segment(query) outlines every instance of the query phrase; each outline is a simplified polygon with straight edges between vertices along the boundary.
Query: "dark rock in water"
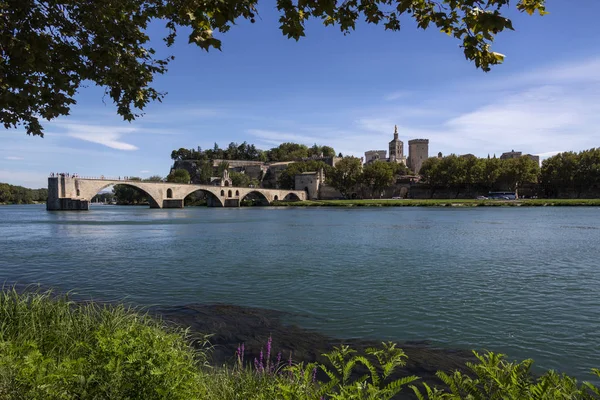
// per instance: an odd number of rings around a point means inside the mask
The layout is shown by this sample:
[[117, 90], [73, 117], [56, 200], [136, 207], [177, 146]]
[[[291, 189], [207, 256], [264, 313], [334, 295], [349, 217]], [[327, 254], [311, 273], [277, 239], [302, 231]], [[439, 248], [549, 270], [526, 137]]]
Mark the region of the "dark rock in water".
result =
[[[381, 347], [381, 343], [373, 340], [364, 340], [352, 339], [346, 340], [329, 337], [319, 333], [281, 322], [282, 317], [288, 314], [279, 311], [220, 304], [212, 305], [191, 304], [191, 305], [172, 307], [154, 307], [149, 311], [161, 315], [163, 319], [184, 327], [189, 327], [192, 332], [213, 334], [210, 341], [214, 348], [212, 352], [212, 361], [214, 365], [233, 364], [236, 360], [236, 351], [239, 345], [244, 344], [246, 363], [252, 364], [255, 358], [259, 358], [261, 350], [266, 351], [266, 344], [270, 335], [273, 340], [271, 359], [275, 360], [281, 351], [284, 363], [292, 353], [293, 362], [326, 362], [322, 354], [341, 344], [347, 344], [360, 352], [369, 347]], [[475, 359], [470, 351], [437, 348], [424, 341], [398, 343], [398, 347], [402, 348], [408, 356], [407, 365], [399, 370], [395, 377], [415, 375], [421, 378], [417, 382], [425, 382], [430, 385], [442, 386], [442, 382], [434, 375], [438, 371], [450, 372], [456, 370], [466, 371], [465, 363]], [[411, 390], [407, 388], [400, 393], [399, 399], [415, 398]]]

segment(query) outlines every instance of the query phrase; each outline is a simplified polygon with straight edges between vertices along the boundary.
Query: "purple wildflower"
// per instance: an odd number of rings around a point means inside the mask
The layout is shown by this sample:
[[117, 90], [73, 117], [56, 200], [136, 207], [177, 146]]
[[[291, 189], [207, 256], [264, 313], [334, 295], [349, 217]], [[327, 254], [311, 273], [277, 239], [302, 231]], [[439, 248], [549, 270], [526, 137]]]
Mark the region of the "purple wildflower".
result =
[[272, 339], [271, 335], [270, 335], [267, 342], [267, 350], [266, 361], [267, 371], [271, 370], [270, 369], [270, 360], [272, 344]]
[[312, 380], [313, 383], [316, 383], [317, 368], [316, 365], [313, 369]]
[[263, 350], [261, 349], [259, 357], [259, 363], [260, 371], [263, 372], [264, 372], [264, 368], [263, 357], [264, 357]]

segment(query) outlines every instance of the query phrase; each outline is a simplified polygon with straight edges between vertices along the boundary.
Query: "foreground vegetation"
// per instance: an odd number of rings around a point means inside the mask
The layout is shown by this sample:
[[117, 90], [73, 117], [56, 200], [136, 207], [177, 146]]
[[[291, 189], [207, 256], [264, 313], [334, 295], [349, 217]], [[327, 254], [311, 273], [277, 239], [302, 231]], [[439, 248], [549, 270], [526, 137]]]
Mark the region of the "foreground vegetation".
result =
[[514, 207], [521, 206], [525, 207], [544, 206], [600, 206], [600, 199], [537, 199], [515, 200], [487, 200], [465, 199], [355, 199], [351, 200], [320, 200], [298, 201], [281, 201], [272, 203], [276, 206], [315, 207], [325, 206], [334, 207], [480, 207]]
[[[392, 343], [384, 343], [380, 349], [367, 349], [365, 354], [359, 354], [345, 345], [325, 354], [328, 364], [296, 364], [271, 353], [271, 337], [259, 359], [245, 360], [243, 343], [238, 350], [236, 366], [216, 368], [207, 366], [207, 348], [194, 349], [188, 332], [175, 328], [126, 307], [71, 302], [67, 297], [55, 296], [50, 292], [34, 292], [18, 293], [12, 289], [0, 293], [0, 399], [205, 399], [210, 400], [247, 399], [392, 399], [401, 391], [415, 392], [419, 399], [600, 399], [600, 390], [590, 383], [579, 383], [573, 378], [550, 371], [535, 380], [530, 373], [532, 360], [509, 364], [501, 355], [491, 353], [476, 355], [479, 362], [468, 366], [470, 374], [438, 372], [443, 388], [434, 388], [418, 382], [419, 377], [394, 375], [395, 370], [406, 363], [406, 355]], [[600, 371], [592, 370], [594, 374], [600, 378]]]

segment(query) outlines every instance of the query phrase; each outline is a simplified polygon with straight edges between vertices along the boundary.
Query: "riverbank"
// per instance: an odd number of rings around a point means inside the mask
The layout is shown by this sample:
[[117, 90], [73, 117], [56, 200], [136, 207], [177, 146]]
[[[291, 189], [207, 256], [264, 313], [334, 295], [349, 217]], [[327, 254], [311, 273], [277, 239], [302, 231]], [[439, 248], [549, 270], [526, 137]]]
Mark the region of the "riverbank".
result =
[[31, 201], [33, 202], [24, 203], [6, 202], [0, 202], [0, 206], [17, 205], [44, 205], [47, 203], [44, 201]]
[[[591, 399], [600, 394], [600, 389], [590, 384], [579, 384], [570, 377], [549, 372], [537, 378], [529, 374], [530, 361], [515, 364], [505, 362], [500, 355], [490, 353], [477, 357], [472, 366], [464, 366], [471, 356], [441, 370], [451, 374], [428, 377], [423, 371], [438, 370], [438, 358], [448, 352], [432, 349], [422, 352], [423, 345], [404, 343], [401, 350], [388, 344], [363, 342], [350, 340], [351, 349], [344, 344], [329, 348], [317, 347], [330, 339], [290, 326], [279, 332], [281, 313], [226, 305], [201, 306], [197, 305], [153, 310], [167, 319], [153, 317], [122, 305], [106, 305], [89, 302], [76, 302], [49, 292], [23, 292], [9, 289], [0, 292], [0, 321], [3, 327], [0, 337], [0, 398], [5, 399], [42, 398], [46, 399], [73, 398], [108, 398], [197, 400], [332, 399], [416, 399], [410, 385], [430, 393], [421, 399], [436, 400], [449, 397], [441, 393], [450, 391], [454, 400], [468, 399], [478, 392], [477, 399], [502, 398], [538, 398], [543, 387], [544, 399]], [[206, 347], [207, 335], [183, 329], [191, 323], [219, 332], [210, 338], [216, 351], [220, 349], [219, 340], [239, 341], [229, 362], [211, 367], [207, 365], [211, 350]], [[301, 362], [301, 352], [286, 354], [285, 348], [278, 348], [278, 339], [292, 347], [307, 346], [317, 363]], [[241, 325], [250, 327], [246, 337], [231, 335]], [[298, 334], [287, 338], [290, 329]], [[429, 391], [434, 385], [442, 390]]]
[[[190, 333], [198, 335], [210, 334], [210, 342], [213, 347], [209, 358], [211, 365], [233, 367], [237, 361], [236, 352], [240, 345], [244, 345], [246, 359], [250, 361], [261, 358], [261, 352], [265, 353], [268, 340], [272, 338], [272, 354], [281, 353], [285, 361], [291, 356], [294, 363], [327, 363], [325, 355], [339, 345], [348, 345], [363, 355], [367, 348], [381, 347], [381, 341], [374, 340], [334, 338], [284, 321], [293, 315], [275, 310], [220, 304], [204, 305], [199, 303], [175, 307], [154, 307], [149, 310], [152, 314], [179, 327], [189, 329]], [[466, 363], [476, 361], [471, 351], [463, 349], [448, 349], [435, 346], [427, 341], [398, 342], [398, 347], [404, 350], [408, 358], [406, 365], [396, 370], [395, 377], [414, 375], [419, 376], [420, 381], [432, 385], [439, 385], [443, 384], [436, 375], [437, 371], [467, 371]], [[414, 398], [406, 391], [407, 398]]]
[[273, 203], [274, 206], [303, 207], [522, 207], [567, 206], [600, 206], [600, 199], [536, 199], [514, 200], [487, 200], [465, 199], [356, 199], [354, 200], [317, 200], [297, 201], [293, 202], [287, 201], [278, 201]]

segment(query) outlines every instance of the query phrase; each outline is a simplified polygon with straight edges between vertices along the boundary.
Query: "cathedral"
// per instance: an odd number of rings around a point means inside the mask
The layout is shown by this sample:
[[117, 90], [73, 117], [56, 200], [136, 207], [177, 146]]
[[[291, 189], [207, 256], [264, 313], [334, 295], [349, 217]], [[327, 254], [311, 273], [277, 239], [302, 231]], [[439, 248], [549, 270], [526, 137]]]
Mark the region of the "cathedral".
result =
[[397, 125], [395, 125], [394, 132], [394, 139], [389, 142], [389, 162], [400, 163], [406, 165], [407, 163], [406, 157], [404, 157], [403, 143], [398, 137], [398, 132]]
[[394, 136], [393, 140], [389, 142], [389, 159], [386, 155], [386, 150], [370, 150], [365, 153], [365, 163], [368, 163], [376, 161], [384, 161], [398, 163], [405, 165], [417, 174], [420, 171], [422, 164], [428, 157], [428, 149], [429, 139], [413, 139], [409, 141], [409, 154], [408, 158], [404, 156], [404, 143], [399, 139], [397, 125], [395, 125], [394, 132]]

